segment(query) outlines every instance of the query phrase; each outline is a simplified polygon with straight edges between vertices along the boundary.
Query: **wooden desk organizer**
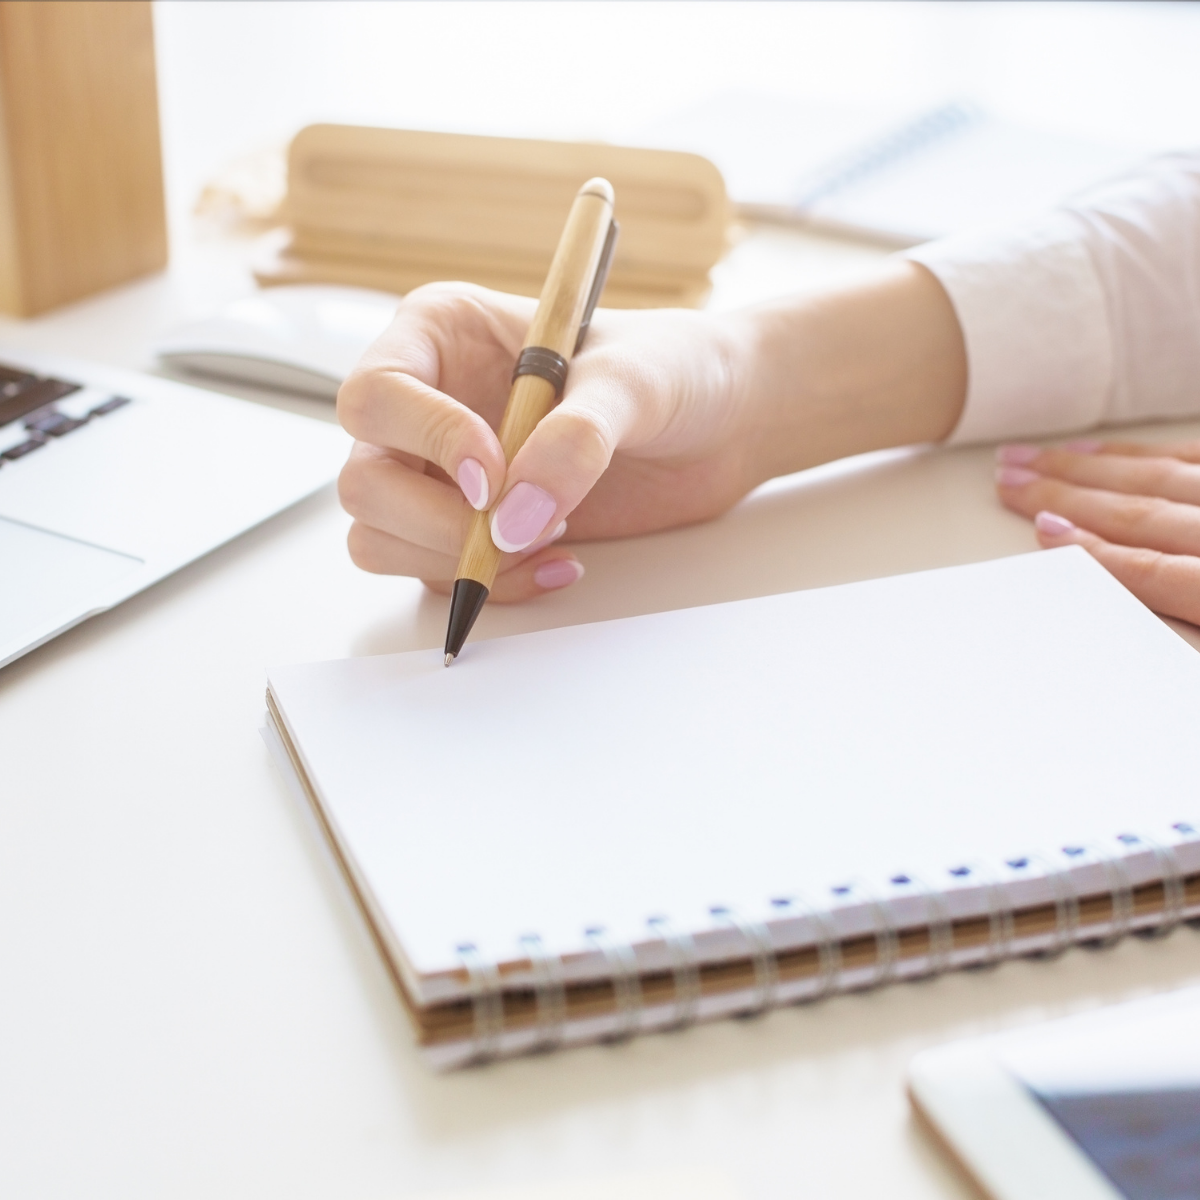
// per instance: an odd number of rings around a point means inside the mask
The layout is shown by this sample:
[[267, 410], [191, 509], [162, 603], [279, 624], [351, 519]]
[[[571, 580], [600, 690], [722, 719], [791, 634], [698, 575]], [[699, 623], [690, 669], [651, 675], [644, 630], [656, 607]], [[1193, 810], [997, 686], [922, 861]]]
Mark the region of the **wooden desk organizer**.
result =
[[8, 0], [0, 3], [0, 312], [24, 318], [162, 268], [168, 260], [151, 7], [147, 1], [95, 0], [52, 3]]
[[621, 232], [614, 263], [601, 303], [611, 307], [697, 306], [710, 292], [709, 271], [726, 249], [730, 210], [721, 173], [707, 159], [691, 154], [595, 144], [527, 140], [318, 124], [302, 130], [291, 143], [286, 213], [289, 227], [268, 246], [255, 274], [263, 285], [309, 282], [344, 283], [403, 293], [430, 281], [455, 279], [531, 296], [539, 293], [574, 193], [587, 178], [601, 174], [613, 183]]

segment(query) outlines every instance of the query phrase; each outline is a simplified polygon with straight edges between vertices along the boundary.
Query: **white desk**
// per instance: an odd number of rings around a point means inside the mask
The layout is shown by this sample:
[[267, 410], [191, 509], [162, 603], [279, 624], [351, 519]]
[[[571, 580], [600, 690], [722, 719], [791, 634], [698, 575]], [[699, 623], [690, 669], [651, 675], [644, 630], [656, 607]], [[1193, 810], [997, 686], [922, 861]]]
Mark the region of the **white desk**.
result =
[[[265, 664], [440, 645], [446, 607], [411, 581], [365, 576], [350, 565], [342, 544], [347, 522], [330, 490], [0, 672], [0, 1195], [25, 1198], [385, 1197], [693, 1166], [725, 1168], [751, 1198], [888, 1196], [888, 1200], [966, 1196], [967, 1192], [912, 1124], [901, 1087], [905, 1061], [922, 1046], [1200, 979], [1200, 943], [1189, 929], [1165, 939], [860, 994], [765, 1017], [437, 1077], [418, 1062], [405, 1016], [367, 933], [309, 824], [273, 768], [260, 738]], [[714, 524], [635, 541], [581, 547], [588, 574], [579, 586], [520, 608], [488, 607], [479, 626], [483, 636], [820, 585], [1033, 549], [1031, 528], [993, 500], [988, 450], [885, 455], [775, 483]], [[140, 366], [151, 330], [249, 286], [236, 248], [191, 249], [173, 277], [148, 281], [32, 324], [0, 327], [0, 343], [42, 346]], [[854, 254], [843, 246], [771, 235], [745, 242], [722, 272], [719, 304], [832, 269]]]

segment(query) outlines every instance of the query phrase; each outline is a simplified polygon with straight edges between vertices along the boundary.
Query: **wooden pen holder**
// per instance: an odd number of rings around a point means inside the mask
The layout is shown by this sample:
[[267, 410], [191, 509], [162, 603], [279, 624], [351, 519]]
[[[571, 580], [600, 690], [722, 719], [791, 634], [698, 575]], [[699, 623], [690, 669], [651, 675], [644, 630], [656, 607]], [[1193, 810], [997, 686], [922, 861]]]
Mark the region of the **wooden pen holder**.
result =
[[715, 165], [695, 154], [607, 145], [498, 138], [350, 126], [318, 125], [303, 129], [290, 144], [286, 231], [269, 243], [255, 274], [264, 285], [309, 282], [344, 283], [403, 293], [429, 281], [454, 279], [530, 296], [540, 294], [566, 213], [581, 182], [596, 175], [609, 179], [616, 191], [621, 234], [602, 303], [610, 307], [698, 306], [710, 291], [709, 271], [726, 250], [731, 211], [722, 178]]

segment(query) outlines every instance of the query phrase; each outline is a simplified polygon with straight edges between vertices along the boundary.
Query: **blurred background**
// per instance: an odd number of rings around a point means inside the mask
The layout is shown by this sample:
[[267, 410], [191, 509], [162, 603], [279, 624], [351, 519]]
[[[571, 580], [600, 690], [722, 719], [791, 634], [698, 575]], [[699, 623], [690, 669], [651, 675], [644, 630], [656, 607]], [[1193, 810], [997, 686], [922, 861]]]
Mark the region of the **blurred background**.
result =
[[953, 99], [975, 101], [997, 116], [1064, 133], [1151, 149], [1200, 143], [1200, 5], [1189, 3], [812, 3], [577, 0], [571, 3], [519, 2], [396, 3], [293, 0], [172, 1], [154, 5], [168, 207], [176, 235], [204, 186], [231, 164], [282, 145], [306, 123], [329, 121], [516, 136], [632, 141], [671, 115], [728, 92], [746, 90], [818, 105], [888, 107], [905, 112]]

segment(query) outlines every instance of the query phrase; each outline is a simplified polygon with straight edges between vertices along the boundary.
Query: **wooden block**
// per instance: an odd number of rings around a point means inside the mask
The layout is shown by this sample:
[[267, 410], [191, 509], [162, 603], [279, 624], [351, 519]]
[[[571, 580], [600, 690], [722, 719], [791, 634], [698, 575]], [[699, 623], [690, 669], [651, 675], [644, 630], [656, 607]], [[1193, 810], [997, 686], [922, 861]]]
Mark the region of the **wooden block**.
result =
[[11, 315], [29, 316], [162, 268], [168, 260], [151, 9], [149, 0], [60, 0], [56, 3], [5, 1], [0, 3], [0, 309]]
[[720, 172], [707, 160], [692, 154], [589, 143], [565, 143], [320, 124], [300, 131], [290, 148], [287, 214], [291, 233], [287, 246], [261, 265], [258, 276], [263, 283], [294, 282], [300, 277], [363, 283], [404, 291], [427, 281], [457, 278], [537, 296], [576, 190], [585, 179], [600, 175], [613, 182], [621, 234], [604, 298], [608, 306], [646, 306], [700, 302], [709, 290], [708, 272], [725, 251], [731, 212]]
[[[472, 282], [501, 291], [537, 298], [545, 281], [545, 269], [507, 270], [489, 268], [476, 263], [394, 261], [374, 255], [325, 255], [297, 250], [286, 230], [264, 237], [254, 267], [255, 278], [264, 286], [325, 283], [365, 287], [402, 295], [426, 283], [451, 280]], [[712, 288], [707, 274], [678, 280], [623, 277], [615, 280], [611, 273], [600, 300], [605, 308], [700, 307]]]

